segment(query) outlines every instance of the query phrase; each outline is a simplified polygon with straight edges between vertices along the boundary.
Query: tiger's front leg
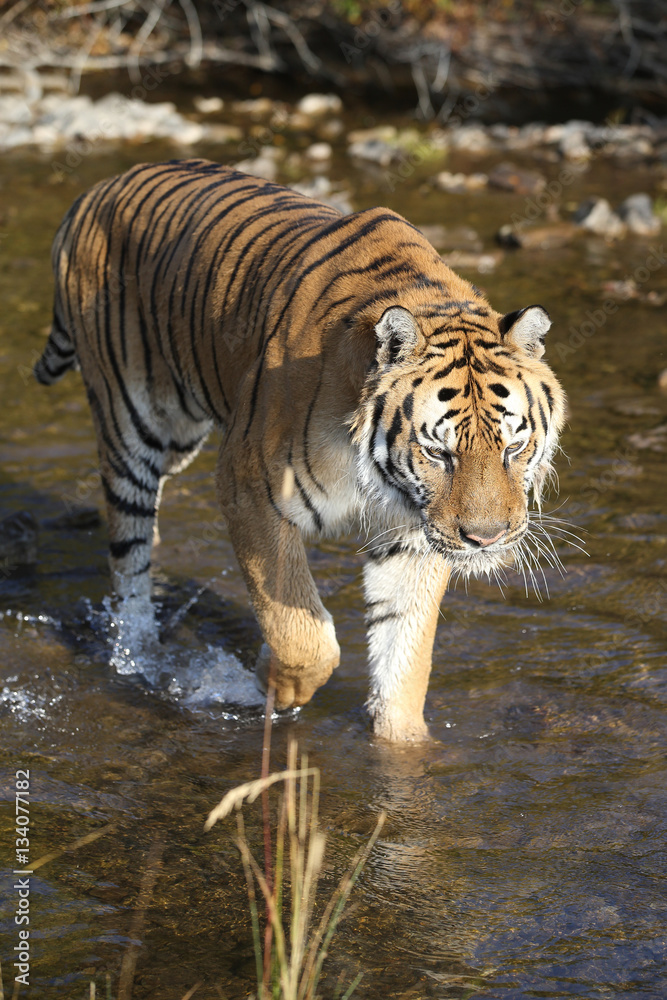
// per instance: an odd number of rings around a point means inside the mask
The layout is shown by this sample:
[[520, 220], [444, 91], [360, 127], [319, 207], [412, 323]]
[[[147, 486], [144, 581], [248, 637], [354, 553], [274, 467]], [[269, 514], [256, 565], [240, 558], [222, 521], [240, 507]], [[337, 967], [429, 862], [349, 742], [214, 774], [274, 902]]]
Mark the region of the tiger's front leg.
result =
[[411, 550], [394, 551], [388, 547], [364, 567], [364, 586], [366, 599], [370, 673], [370, 693], [367, 706], [372, 718], [374, 734], [392, 740], [418, 740], [428, 737], [423, 711], [431, 668], [432, 651], [440, 604], [452, 569], [435, 553], [420, 554]]
[[275, 705], [279, 710], [307, 703], [318, 688], [326, 682], [341, 659], [331, 616], [323, 606], [310, 572], [300, 531], [266, 502], [260, 487], [237, 494], [231, 503], [226, 495], [224, 470], [218, 480], [221, 503], [228, 522], [230, 537], [247, 585], [257, 618], [266, 643], [258, 657], [257, 672], [260, 680], [266, 687], [271, 671], [275, 681]]

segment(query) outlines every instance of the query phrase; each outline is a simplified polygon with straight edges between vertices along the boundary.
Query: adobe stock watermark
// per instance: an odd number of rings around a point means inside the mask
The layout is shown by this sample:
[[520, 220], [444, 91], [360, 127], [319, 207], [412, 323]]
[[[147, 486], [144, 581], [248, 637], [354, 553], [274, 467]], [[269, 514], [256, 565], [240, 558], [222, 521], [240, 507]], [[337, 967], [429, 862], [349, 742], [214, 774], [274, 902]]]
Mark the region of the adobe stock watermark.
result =
[[30, 968], [30, 879], [32, 871], [29, 867], [30, 836], [30, 806], [29, 802], [30, 788], [30, 770], [20, 769], [15, 772], [15, 812], [16, 816], [15, 831], [15, 868], [12, 874], [17, 877], [13, 887], [16, 894], [16, 907], [14, 915], [14, 923], [17, 928], [18, 942], [13, 946], [14, 958], [13, 966], [16, 971], [14, 976], [16, 997], [19, 988], [18, 984], [29, 986]]
[[[608, 299], [599, 308], [586, 311], [584, 320], [576, 326], [572, 323], [569, 328], [570, 335], [567, 341], [557, 341], [554, 346], [559, 358], [563, 360], [577, 351], [605, 325], [609, 317], [618, 311], [619, 305], [618, 300]], [[628, 293], [625, 298], [631, 298], [630, 288], [634, 290], [649, 280], [650, 276], [667, 263], [667, 256], [662, 245], [650, 247], [650, 252], [645, 261], [622, 279], [623, 283], [627, 283]]]

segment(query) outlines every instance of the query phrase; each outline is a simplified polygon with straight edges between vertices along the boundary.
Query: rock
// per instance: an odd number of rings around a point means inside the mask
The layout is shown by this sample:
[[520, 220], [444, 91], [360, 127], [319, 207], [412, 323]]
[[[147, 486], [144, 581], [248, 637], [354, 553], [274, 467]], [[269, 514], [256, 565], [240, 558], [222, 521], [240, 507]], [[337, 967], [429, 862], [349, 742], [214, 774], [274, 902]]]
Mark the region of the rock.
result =
[[618, 215], [632, 233], [644, 236], [652, 236], [658, 234], [662, 227], [661, 219], [653, 212], [652, 202], [648, 194], [639, 193], [626, 198], [619, 207]]
[[546, 127], [543, 134], [543, 141], [548, 145], [552, 144], [556, 146], [561, 156], [570, 160], [587, 160], [591, 158], [592, 152], [589, 137], [595, 127], [591, 122], [574, 120], [568, 122]]
[[392, 125], [380, 125], [372, 128], [352, 130], [347, 137], [348, 144], [377, 140], [389, 143], [395, 141], [398, 135], [398, 131], [396, 127]]
[[486, 253], [474, 253], [462, 250], [458, 250], [448, 254], [442, 255], [442, 259], [446, 265], [455, 270], [461, 269], [466, 270], [475, 270], [482, 274], [492, 273], [503, 258], [503, 253], [499, 250]]
[[275, 106], [275, 102], [268, 97], [259, 97], [257, 98], [237, 101], [232, 104], [232, 111], [237, 114], [246, 115], [253, 117], [264, 117], [270, 115], [274, 110]]
[[593, 153], [583, 129], [567, 131], [563, 136], [558, 145], [559, 151], [564, 158], [573, 161], [584, 161], [590, 159]]
[[647, 137], [638, 136], [610, 144], [609, 151], [613, 157], [624, 165], [635, 164], [653, 155], [653, 145]]
[[627, 439], [629, 444], [634, 448], [638, 450], [647, 450], [662, 453], [667, 451], [667, 422], [644, 432], [640, 432], [630, 435]]
[[547, 250], [556, 249], [569, 244], [577, 236], [578, 228], [574, 223], [558, 222], [550, 225], [537, 227], [527, 226], [520, 228], [507, 224], [501, 227], [496, 236], [498, 242], [502, 247], [515, 248]]
[[452, 149], [473, 153], [485, 153], [492, 150], [494, 144], [486, 130], [482, 126], [468, 125], [464, 125], [460, 127], [452, 130], [449, 134], [450, 145]]
[[0, 96], [0, 121], [11, 125], [22, 124], [26, 125], [31, 123], [33, 116], [31, 109], [26, 100], [20, 95], [10, 95]]
[[534, 195], [540, 193], [546, 186], [546, 178], [536, 171], [524, 170], [509, 162], [505, 162], [498, 165], [492, 169], [488, 176], [488, 186], [523, 195]]
[[466, 226], [447, 228], [439, 224], [419, 226], [422, 233], [435, 249], [442, 251], [448, 251], [463, 250], [480, 254], [483, 249], [483, 244], [477, 232], [470, 227]]
[[348, 155], [355, 159], [376, 164], [385, 167], [403, 158], [403, 153], [395, 146], [378, 139], [370, 139], [352, 142], [348, 149]]
[[434, 181], [436, 187], [440, 190], [449, 193], [461, 193], [471, 191], [479, 190], [487, 186], [488, 178], [486, 174], [482, 173], [475, 173], [468, 175], [460, 173], [453, 174], [447, 171], [443, 171], [435, 176]]
[[38, 525], [33, 515], [27, 511], [19, 511], [8, 516], [0, 521], [0, 567], [8, 572], [17, 567], [35, 564], [37, 560]]
[[205, 125], [205, 139], [210, 142], [220, 143], [222, 144], [241, 141], [244, 133], [239, 126], [217, 123]]
[[298, 112], [311, 118], [318, 117], [322, 117], [328, 114], [340, 114], [343, 109], [343, 104], [341, 99], [338, 95], [332, 94], [324, 94], [312, 93], [304, 96], [298, 103], [297, 108]]
[[268, 156], [264, 150], [262, 154], [253, 159], [247, 159], [232, 165], [238, 170], [253, 176], [268, 180], [273, 181], [277, 178], [278, 168], [276, 161], [273, 157]]
[[327, 119], [319, 124], [316, 131], [317, 135], [321, 140], [326, 141], [334, 140], [340, 137], [344, 130], [344, 123], [339, 119]]
[[657, 383], [658, 387], [661, 392], [667, 393], [667, 367], [658, 376]]
[[351, 214], [354, 210], [346, 191], [334, 191], [330, 178], [319, 176], [310, 180], [290, 185], [292, 189], [304, 195], [325, 203], [338, 210], [344, 215]]
[[98, 510], [94, 507], [82, 507], [75, 510], [69, 511], [55, 518], [49, 519], [44, 522], [44, 526], [53, 529], [59, 530], [64, 529], [68, 530], [73, 529], [86, 529], [99, 526], [101, 523], [101, 518]]
[[625, 235], [626, 227], [623, 221], [613, 212], [609, 203], [606, 199], [593, 196], [583, 201], [574, 214], [573, 221], [586, 230], [610, 239], [615, 239]]
[[200, 113], [205, 115], [222, 111], [224, 107], [224, 101], [218, 96], [207, 97], [201, 96], [196, 96], [193, 101], [196, 110]]
[[624, 301], [635, 300], [643, 304], [658, 307], [664, 305], [667, 300], [667, 292], [661, 293], [654, 289], [642, 293], [639, 286], [633, 278], [628, 279], [605, 281], [602, 286], [605, 296]]
[[319, 142], [313, 144], [306, 149], [305, 154], [306, 158], [312, 162], [317, 163], [325, 162], [331, 159], [332, 155], [332, 148], [328, 142]]

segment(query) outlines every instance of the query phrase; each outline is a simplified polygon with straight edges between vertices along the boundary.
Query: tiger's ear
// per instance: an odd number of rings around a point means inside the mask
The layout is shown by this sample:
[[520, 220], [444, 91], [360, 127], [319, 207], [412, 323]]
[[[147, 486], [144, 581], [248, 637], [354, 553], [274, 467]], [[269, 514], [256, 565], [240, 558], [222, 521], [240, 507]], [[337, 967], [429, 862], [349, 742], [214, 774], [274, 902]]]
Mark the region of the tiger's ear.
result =
[[427, 343], [413, 314], [401, 306], [392, 306], [386, 310], [374, 328], [378, 344], [377, 361], [381, 364], [391, 363], [405, 359], [412, 354], [421, 354]]
[[533, 305], [507, 314], [499, 320], [499, 330], [504, 342], [522, 350], [531, 357], [538, 359], [544, 354], [544, 339], [551, 325], [551, 321], [548, 313], [541, 305]]

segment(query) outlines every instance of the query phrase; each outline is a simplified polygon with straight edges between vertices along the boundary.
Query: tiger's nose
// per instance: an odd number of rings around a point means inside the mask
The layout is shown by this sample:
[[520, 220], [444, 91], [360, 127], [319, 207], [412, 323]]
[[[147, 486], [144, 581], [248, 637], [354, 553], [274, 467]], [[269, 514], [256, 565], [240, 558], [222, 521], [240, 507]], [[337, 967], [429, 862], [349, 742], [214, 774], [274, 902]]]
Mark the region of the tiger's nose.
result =
[[[460, 530], [461, 534], [464, 539], [482, 547], [486, 547], [497, 541], [507, 533], [507, 526], [500, 529], [496, 534], [491, 537], [485, 537], [481, 534], [472, 533], [476, 530], [474, 528], [469, 532], [462, 528]], [[497, 525], [492, 527], [498, 527]]]

